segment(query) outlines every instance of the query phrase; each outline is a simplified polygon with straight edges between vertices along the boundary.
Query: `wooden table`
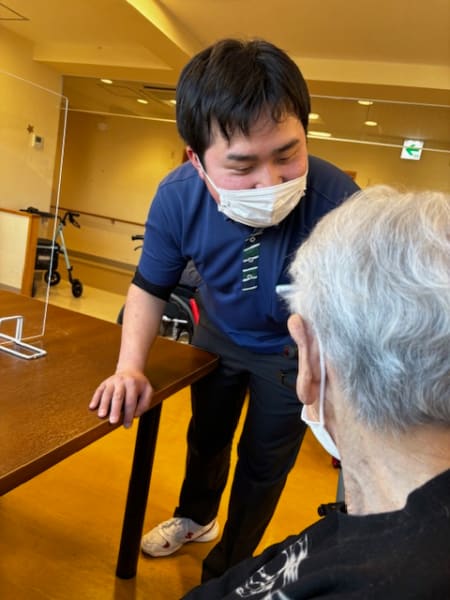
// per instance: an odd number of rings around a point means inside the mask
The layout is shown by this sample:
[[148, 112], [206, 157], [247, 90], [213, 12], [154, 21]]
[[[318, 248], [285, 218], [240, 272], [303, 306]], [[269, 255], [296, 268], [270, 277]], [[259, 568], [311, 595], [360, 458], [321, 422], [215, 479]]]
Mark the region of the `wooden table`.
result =
[[[47, 350], [47, 356], [32, 360], [24, 360], [0, 351], [0, 495], [9, 491], [110, 432], [119, 426], [100, 419], [86, 407], [99, 382], [114, 372], [117, 360], [121, 331], [119, 325], [49, 305], [46, 332], [43, 339], [30, 342]], [[197, 348], [158, 337], [151, 351], [146, 372], [155, 390], [151, 409], [142, 416], [139, 421], [116, 570], [117, 577], [130, 578], [135, 576], [146, 507], [162, 402], [166, 398], [212, 371], [218, 362], [216, 357]], [[9, 292], [0, 291], [0, 317], [19, 314], [25, 317], [25, 336], [27, 324], [42, 318], [43, 302]]]

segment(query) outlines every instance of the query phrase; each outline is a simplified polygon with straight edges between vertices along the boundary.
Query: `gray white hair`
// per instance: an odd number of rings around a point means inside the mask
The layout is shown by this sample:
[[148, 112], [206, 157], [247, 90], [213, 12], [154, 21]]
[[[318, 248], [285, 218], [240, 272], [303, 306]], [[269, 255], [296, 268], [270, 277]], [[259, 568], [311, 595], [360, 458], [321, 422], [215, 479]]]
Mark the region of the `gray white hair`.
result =
[[299, 248], [290, 268], [293, 286], [289, 301], [291, 311], [300, 314], [310, 325], [322, 343], [326, 359], [334, 367], [345, 397], [352, 405], [358, 418], [372, 429], [398, 431], [420, 424], [450, 425], [450, 195], [438, 192], [401, 192], [387, 186], [374, 186], [356, 194], [320, 221], [307, 241]]

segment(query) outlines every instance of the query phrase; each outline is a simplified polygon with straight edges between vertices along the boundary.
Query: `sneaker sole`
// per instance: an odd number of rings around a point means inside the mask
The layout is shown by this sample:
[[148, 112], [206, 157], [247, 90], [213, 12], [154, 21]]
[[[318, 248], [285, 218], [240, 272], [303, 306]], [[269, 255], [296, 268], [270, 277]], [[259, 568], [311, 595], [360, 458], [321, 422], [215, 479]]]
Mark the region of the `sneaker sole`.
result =
[[141, 548], [143, 553], [149, 556], [154, 557], [162, 557], [169, 556], [177, 551], [184, 545], [188, 543], [197, 542], [208, 542], [216, 539], [219, 533], [219, 525], [217, 521], [215, 521], [214, 525], [208, 530], [201, 535], [197, 537], [191, 539], [187, 539], [186, 541], [175, 546], [172, 546], [166, 549], [162, 548], [156, 551], [152, 550], [146, 549], [142, 543]]

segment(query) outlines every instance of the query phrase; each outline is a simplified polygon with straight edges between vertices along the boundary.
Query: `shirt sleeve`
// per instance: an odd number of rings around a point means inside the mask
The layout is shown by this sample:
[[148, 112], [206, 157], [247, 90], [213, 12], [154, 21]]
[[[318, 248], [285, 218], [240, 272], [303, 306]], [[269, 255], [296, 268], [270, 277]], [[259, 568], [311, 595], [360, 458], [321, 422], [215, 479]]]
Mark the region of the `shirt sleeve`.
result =
[[[187, 262], [187, 258], [183, 254], [182, 249], [183, 241], [181, 204], [176, 187], [166, 185], [159, 188], [151, 205], [146, 223], [146, 227], [142, 251], [138, 266], [139, 273], [143, 280], [161, 288], [173, 289], [178, 282]], [[143, 282], [139, 276], [136, 284], [143, 288]]]
[[132, 280], [132, 283], [141, 289], [152, 295], [157, 297], [163, 300], [168, 301], [173, 290], [176, 286], [161, 286], [154, 284], [143, 277], [143, 276], [137, 268], [135, 274]]

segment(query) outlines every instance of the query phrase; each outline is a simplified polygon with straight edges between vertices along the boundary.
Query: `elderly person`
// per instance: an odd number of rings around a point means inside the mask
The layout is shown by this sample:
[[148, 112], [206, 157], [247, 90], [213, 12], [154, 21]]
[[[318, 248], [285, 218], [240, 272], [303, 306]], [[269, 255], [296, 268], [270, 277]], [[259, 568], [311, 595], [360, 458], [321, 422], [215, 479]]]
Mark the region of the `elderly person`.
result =
[[342, 459], [347, 511], [334, 511], [305, 531], [267, 549], [259, 556], [240, 563], [223, 576], [196, 588], [187, 597], [192, 599], [361, 598], [399, 599], [412, 598], [450, 598], [450, 361], [450, 196], [435, 192], [402, 193], [381, 185], [361, 192], [323, 218], [299, 250], [290, 268], [293, 282], [288, 303], [292, 312], [288, 327], [299, 349], [297, 393], [303, 404], [302, 416], [329, 453]]

